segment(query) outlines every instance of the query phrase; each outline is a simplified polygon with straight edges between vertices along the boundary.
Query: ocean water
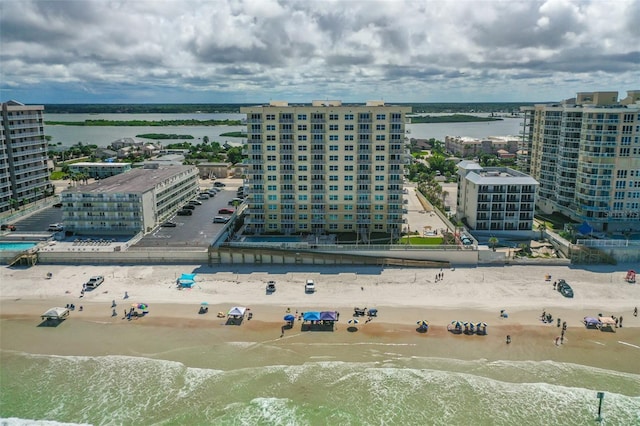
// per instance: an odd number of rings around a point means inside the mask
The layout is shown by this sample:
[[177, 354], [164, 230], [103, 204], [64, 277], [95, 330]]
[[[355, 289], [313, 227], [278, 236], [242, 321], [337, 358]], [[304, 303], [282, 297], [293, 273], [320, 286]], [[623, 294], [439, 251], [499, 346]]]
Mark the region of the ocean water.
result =
[[[597, 391], [605, 392], [602, 424], [619, 425], [640, 425], [640, 375], [617, 372], [574, 364], [545, 361], [467, 361], [404, 355], [392, 345], [370, 349], [372, 362], [339, 361], [324, 355], [300, 364], [267, 364], [257, 361], [264, 355], [273, 360], [268, 348], [257, 348], [249, 343], [224, 343], [211, 358], [229, 356], [246, 350], [255, 361], [253, 366], [228, 367], [234, 362], [221, 363], [225, 369], [191, 367], [182, 362], [145, 357], [117, 356], [63, 356], [39, 355], [4, 350], [0, 352], [1, 369], [0, 424], [189, 425], [553, 425], [583, 425], [595, 423], [597, 411]], [[49, 421], [35, 424], [28, 420]]]

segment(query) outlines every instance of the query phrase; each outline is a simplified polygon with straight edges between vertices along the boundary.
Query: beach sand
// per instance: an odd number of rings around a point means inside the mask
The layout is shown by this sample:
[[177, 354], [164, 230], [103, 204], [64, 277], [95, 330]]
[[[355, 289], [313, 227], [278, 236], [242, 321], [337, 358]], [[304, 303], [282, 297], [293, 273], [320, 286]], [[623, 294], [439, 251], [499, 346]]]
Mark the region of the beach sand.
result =
[[[442, 271], [444, 278], [436, 283], [437, 269], [361, 268], [354, 269], [304, 266], [262, 267], [232, 266], [232, 271], [198, 266], [41, 266], [22, 269], [1, 269], [0, 319], [2, 350], [61, 355], [131, 355], [179, 361], [191, 366], [203, 368], [277, 363], [294, 364], [325, 358], [347, 361], [365, 361], [400, 353], [404, 356], [424, 356], [473, 360], [555, 360], [635, 373], [640, 373], [640, 319], [632, 315], [634, 306], [640, 304], [640, 286], [623, 282], [626, 270], [599, 266], [590, 270], [564, 267], [519, 266], [464, 268]], [[334, 332], [303, 332], [298, 320], [292, 329], [281, 331], [287, 309], [300, 313], [311, 310], [337, 310], [342, 314]], [[581, 322], [583, 317], [598, 314], [624, 316], [623, 326], [616, 333], [585, 329]], [[52, 306], [64, 306], [70, 303], [77, 305], [69, 319], [56, 328], [40, 327], [40, 315]], [[453, 335], [445, 329], [454, 320], [488, 323], [488, 336]], [[238, 326], [224, 326], [225, 320], [216, 317], [217, 311], [226, 312], [233, 306], [248, 306], [254, 317]], [[379, 309], [379, 316], [369, 323], [362, 316], [355, 332], [347, 331], [354, 306]], [[129, 321], [123, 318], [124, 311], [134, 303], [149, 303], [149, 316]], [[574, 288], [575, 298], [566, 299], [553, 289], [552, 281], [563, 278]], [[104, 284], [80, 298], [82, 285], [91, 275], [105, 276]], [[197, 285], [192, 289], [177, 290], [176, 279], [186, 272], [195, 272]], [[234, 357], [231, 350], [212, 355], [210, 349], [221, 342], [233, 342], [243, 357]], [[554, 320], [559, 317], [567, 323], [566, 341], [560, 346], [555, 341], [561, 331]], [[317, 290], [314, 294], [304, 294], [304, 283], [307, 278], [315, 279]], [[258, 359], [251, 356], [251, 347], [272, 347], [273, 358], [262, 350]], [[430, 330], [425, 335], [416, 331], [417, 320], [429, 320]], [[276, 280], [277, 291], [269, 296], [264, 290], [267, 280]], [[543, 309], [554, 316], [553, 324], [543, 324], [539, 318]], [[209, 303], [209, 314], [199, 315], [198, 309], [203, 301]], [[501, 308], [507, 312], [508, 318], [499, 318]], [[511, 335], [512, 344], [505, 344], [506, 335]], [[551, 281], [545, 281], [545, 274], [552, 275]], [[112, 301], [117, 315], [112, 317]]]

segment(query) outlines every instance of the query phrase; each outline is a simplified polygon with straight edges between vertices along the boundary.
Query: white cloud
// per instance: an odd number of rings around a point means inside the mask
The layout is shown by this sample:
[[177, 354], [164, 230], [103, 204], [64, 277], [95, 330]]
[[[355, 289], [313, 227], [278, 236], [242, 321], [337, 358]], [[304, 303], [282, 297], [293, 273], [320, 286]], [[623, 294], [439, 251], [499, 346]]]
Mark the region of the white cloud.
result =
[[108, 101], [137, 102], [130, 93], [145, 93], [146, 98], [161, 102], [209, 102], [258, 101], [275, 98], [303, 101], [325, 95], [356, 101], [377, 97], [398, 101], [548, 100], [572, 96], [575, 91], [602, 89], [618, 90], [635, 89], [640, 77], [637, 17], [640, 3], [634, 0], [606, 1], [557, 0], [537, 1], [428, 2], [383, 0], [319, 1], [276, 0], [158, 1], [82, 1], [82, 8], [77, 1], [16, 0], [0, 2], [0, 95], [4, 100], [33, 87], [33, 102], [53, 102], [57, 99], [38, 99], [39, 92], [55, 97], [56, 91], [77, 92], [77, 98], [92, 102]]

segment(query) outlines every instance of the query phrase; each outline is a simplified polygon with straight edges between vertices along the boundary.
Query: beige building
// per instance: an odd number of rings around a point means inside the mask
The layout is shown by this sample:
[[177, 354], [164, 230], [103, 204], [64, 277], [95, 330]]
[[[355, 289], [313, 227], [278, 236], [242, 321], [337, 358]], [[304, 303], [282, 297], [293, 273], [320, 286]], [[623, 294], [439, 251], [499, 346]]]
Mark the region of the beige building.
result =
[[507, 231], [511, 233], [521, 231], [527, 234], [532, 231], [535, 206], [536, 192], [538, 182], [528, 175], [506, 167], [488, 167], [484, 168], [474, 161], [464, 161], [458, 162], [457, 219], [464, 221], [471, 229], [479, 231]]
[[559, 212], [580, 222], [585, 221], [595, 230], [616, 232], [640, 230], [640, 91], [630, 91], [624, 100], [617, 102], [618, 92], [590, 92], [578, 93], [577, 97], [557, 104], [543, 104], [520, 108], [525, 114], [522, 150], [529, 154], [522, 157], [521, 169], [526, 170], [540, 183], [538, 207], [546, 213]]
[[520, 143], [520, 139], [514, 136], [492, 136], [482, 139], [468, 137], [452, 136], [445, 136], [445, 148], [447, 152], [463, 157], [470, 157], [485, 154], [499, 155], [500, 153], [505, 151], [509, 154], [516, 154]]
[[71, 188], [62, 192], [61, 197], [65, 230], [80, 235], [131, 235], [141, 232], [149, 232], [157, 225], [171, 216], [187, 202], [195, 197], [198, 191], [198, 173], [195, 166], [173, 166], [148, 169], [136, 169], [86, 185]]
[[268, 105], [241, 108], [241, 112], [247, 114], [247, 142], [248, 168], [245, 181], [249, 188], [249, 216], [247, 221], [249, 230], [254, 232], [307, 233], [356, 232], [365, 240], [373, 231], [399, 235], [402, 225], [402, 195], [405, 133], [405, 116], [412, 108], [387, 105], [380, 101], [343, 105], [341, 101], [315, 101], [310, 105], [290, 105], [285, 102], [273, 102]]
[[0, 212], [4, 212], [45, 197], [48, 193], [52, 193], [53, 189], [49, 181], [50, 169], [48, 162], [48, 156], [47, 143], [44, 136], [43, 105], [25, 105], [15, 101], [10, 101], [2, 104], [2, 126], [0, 126]]

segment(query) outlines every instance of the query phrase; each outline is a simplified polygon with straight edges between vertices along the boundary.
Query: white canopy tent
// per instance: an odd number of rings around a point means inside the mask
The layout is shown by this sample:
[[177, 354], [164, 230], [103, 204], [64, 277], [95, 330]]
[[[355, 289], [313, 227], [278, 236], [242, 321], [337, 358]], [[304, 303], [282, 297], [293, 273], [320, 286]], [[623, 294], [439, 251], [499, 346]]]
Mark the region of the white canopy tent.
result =
[[43, 314], [41, 315], [42, 319], [54, 319], [58, 320], [65, 319], [69, 316], [70, 312], [69, 308], [55, 307], [50, 309]]
[[228, 316], [240, 317], [244, 317], [246, 311], [246, 307], [234, 307], [228, 312]]

